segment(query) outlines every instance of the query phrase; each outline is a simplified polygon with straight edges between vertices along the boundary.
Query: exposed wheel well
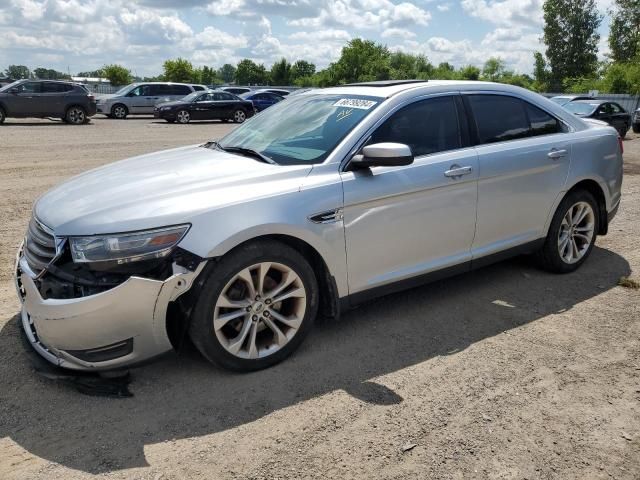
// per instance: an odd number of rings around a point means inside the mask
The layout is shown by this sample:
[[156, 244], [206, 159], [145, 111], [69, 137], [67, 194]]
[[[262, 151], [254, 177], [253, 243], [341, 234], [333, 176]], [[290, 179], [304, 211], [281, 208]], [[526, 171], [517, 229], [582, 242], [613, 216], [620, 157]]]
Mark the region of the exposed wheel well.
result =
[[[319, 312], [322, 317], [336, 319], [340, 317], [340, 303], [336, 283], [321, 255], [318, 251], [306, 242], [295, 237], [284, 235], [274, 234], [255, 237], [236, 246], [233, 250], [247, 243], [265, 240], [274, 240], [283, 243], [297, 251], [308, 260], [315, 273], [320, 291], [320, 297]], [[203, 275], [207, 275], [215, 266], [216, 258], [209, 260], [212, 264], [206, 266], [190, 290], [173, 302], [170, 302], [167, 312], [166, 324], [167, 332], [172, 344], [176, 350], [180, 349], [186, 337], [190, 320], [191, 311], [203, 282]]]
[[598, 203], [599, 216], [598, 235], [606, 235], [608, 231], [608, 222], [605, 195], [601, 187], [595, 180], [584, 180], [579, 182], [570, 189], [565, 196], [572, 192], [579, 190], [585, 190], [592, 194]]

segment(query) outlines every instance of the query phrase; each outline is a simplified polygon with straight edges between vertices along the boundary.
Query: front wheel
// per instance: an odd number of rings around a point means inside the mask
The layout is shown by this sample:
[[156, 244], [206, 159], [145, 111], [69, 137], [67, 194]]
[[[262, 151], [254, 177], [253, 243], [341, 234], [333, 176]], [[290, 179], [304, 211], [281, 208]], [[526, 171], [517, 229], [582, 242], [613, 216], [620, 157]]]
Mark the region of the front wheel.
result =
[[82, 107], [77, 106], [73, 106], [68, 109], [64, 118], [65, 121], [70, 124], [77, 125], [83, 124], [87, 122], [88, 118], [85, 111]]
[[225, 256], [208, 270], [194, 309], [189, 331], [192, 341], [203, 355], [212, 362], [226, 368], [239, 371], [250, 371], [262, 369], [278, 363], [291, 354], [300, 344], [310, 329], [317, 314], [319, 297], [317, 281], [310, 265], [300, 253], [288, 246], [276, 241], [261, 241], [247, 244], [239, 247]]
[[568, 273], [576, 270], [589, 256], [593, 248], [597, 234], [599, 222], [597, 202], [589, 192], [582, 190], [578, 190], [567, 195], [562, 201], [553, 217], [545, 243], [539, 254], [539, 259], [543, 268], [556, 273]]
[[0, 124], [4, 123], [5, 119], [6, 119], [6, 115], [3, 109], [1, 107], [0, 109]]
[[233, 114], [233, 119], [235, 123], [243, 123], [246, 119], [246, 114], [244, 110], [238, 109]]
[[121, 104], [117, 104], [112, 107], [111, 112], [111, 117], [117, 119], [122, 120], [126, 119], [127, 116], [129, 112], [126, 106]]
[[190, 122], [190, 113], [186, 110], [181, 110], [177, 112], [176, 117], [178, 123], [182, 124], [186, 124]]

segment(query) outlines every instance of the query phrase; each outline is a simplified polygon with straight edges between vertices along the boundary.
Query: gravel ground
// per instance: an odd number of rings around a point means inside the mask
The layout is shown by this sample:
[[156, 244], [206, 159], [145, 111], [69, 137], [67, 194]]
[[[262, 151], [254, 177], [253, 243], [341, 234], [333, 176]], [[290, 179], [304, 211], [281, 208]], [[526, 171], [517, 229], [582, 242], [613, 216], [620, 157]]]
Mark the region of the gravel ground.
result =
[[639, 479], [640, 471], [640, 291], [616, 285], [622, 275], [639, 279], [640, 261], [640, 137], [629, 135], [626, 145], [623, 205], [607, 236], [599, 238], [590, 260], [576, 273], [557, 277], [537, 270], [528, 259], [519, 258], [438, 283], [382, 298], [345, 315], [341, 321], [319, 325], [294, 357], [267, 371], [240, 375], [217, 370], [191, 351], [133, 370], [132, 399], [112, 399], [83, 396], [69, 387], [35, 376], [22, 349], [16, 324], [18, 304], [10, 278], [14, 253], [23, 234], [34, 198], [62, 179], [98, 165], [137, 154], [217, 138], [232, 127], [218, 123], [170, 125], [147, 118], [117, 121], [95, 118], [90, 126], [72, 127], [49, 121], [10, 121], [0, 128], [1, 151], [0, 178], [2, 231], [0, 246], [0, 479], [66, 479], [86, 478], [187, 479], [418, 478]]

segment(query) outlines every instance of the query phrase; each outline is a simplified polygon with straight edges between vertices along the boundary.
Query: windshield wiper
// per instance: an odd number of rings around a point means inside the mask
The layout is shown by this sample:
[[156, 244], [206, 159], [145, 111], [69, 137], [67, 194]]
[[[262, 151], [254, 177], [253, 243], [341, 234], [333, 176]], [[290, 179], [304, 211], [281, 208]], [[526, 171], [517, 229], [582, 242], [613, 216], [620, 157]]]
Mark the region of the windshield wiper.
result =
[[245, 156], [249, 156], [254, 158], [262, 162], [267, 163], [273, 165], [277, 165], [279, 164], [272, 159], [255, 150], [250, 149], [242, 147], [234, 147], [236, 146], [228, 147], [223, 147], [219, 144], [217, 144], [217, 148], [230, 153], [238, 153]]

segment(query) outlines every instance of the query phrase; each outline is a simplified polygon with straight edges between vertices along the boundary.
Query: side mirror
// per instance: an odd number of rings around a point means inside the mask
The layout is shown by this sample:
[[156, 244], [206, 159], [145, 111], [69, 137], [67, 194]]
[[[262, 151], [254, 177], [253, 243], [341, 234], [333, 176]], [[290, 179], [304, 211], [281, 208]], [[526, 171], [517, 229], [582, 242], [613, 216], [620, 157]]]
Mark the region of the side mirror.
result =
[[392, 167], [397, 166], [404, 166], [412, 164], [414, 159], [413, 155], [409, 146], [404, 144], [390, 143], [379, 143], [365, 146], [362, 150], [362, 153], [354, 156], [349, 163], [349, 170], [355, 170], [363, 168], [382, 166]]
[[20, 92], [19, 88], [15, 87], [14, 87], [9, 90], [9, 93], [14, 94], [18, 94]]

